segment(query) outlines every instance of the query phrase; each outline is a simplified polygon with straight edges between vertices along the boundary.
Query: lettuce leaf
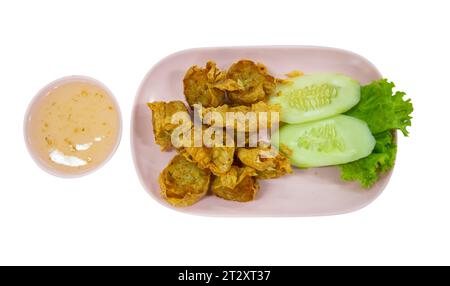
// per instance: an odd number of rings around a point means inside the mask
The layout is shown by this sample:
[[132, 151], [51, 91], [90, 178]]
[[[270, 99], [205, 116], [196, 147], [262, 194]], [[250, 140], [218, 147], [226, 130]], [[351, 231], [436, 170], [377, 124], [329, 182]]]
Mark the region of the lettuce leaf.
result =
[[376, 182], [379, 180], [379, 176], [393, 168], [395, 161], [397, 148], [392, 131], [388, 130], [378, 134], [374, 135], [376, 142], [374, 149], [370, 155], [364, 158], [346, 164], [340, 165], [341, 171], [341, 178], [346, 181], [359, 181], [362, 187], [367, 188], [371, 187]]
[[410, 99], [403, 99], [405, 93], [398, 91], [393, 93], [394, 84], [386, 79], [381, 79], [361, 87], [361, 98], [359, 103], [345, 114], [361, 119], [367, 123], [376, 140], [375, 148], [369, 156], [346, 164], [340, 165], [341, 171], [341, 178], [346, 181], [359, 181], [362, 187], [369, 188], [378, 181], [382, 174], [392, 169], [394, 165], [397, 149], [393, 134], [398, 130], [402, 131], [403, 135], [408, 136], [407, 126], [411, 126], [411, 114], [413, 110], [413, 106]]
[[402, 99], [405, 94], [406, 93], [398, 91], [393, 94], [394, 83], [390, 82], [386, 79], [381, 79], [361, 87], [361, 97], [360, 102], [346, 113], [346, 114], [360, 119], [366, 122], [374, 135], [389, 130], [396, 129], [401, 130], [404, 135], [408, 136], [407, 126], [411, 126], [411, 114], [413, 110], [413, 107], [410, 99], [406, 100]]

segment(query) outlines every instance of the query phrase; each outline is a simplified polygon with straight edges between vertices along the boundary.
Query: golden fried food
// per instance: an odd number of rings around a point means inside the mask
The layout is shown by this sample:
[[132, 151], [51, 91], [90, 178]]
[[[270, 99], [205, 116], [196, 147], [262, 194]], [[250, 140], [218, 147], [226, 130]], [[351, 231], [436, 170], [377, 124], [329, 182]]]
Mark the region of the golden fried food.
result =
[[216, 176], [213, 180], [211, 188], [213, 193], [217, 196], [227, 200], [237, 201], [242, 202], [246, 202], [254, 200], [259, 189], [259, 185], [256, 180], [256, 173], [254, 169], [247, 167], [242, 167], [232, 166], [230, 170], [225, 174], [220, 176]]
[[230, 169], [234, 159], [234, 155], [235, 149], [234, 147], [214, 147], [210, 149], [212, 149], [211, 156], [211, 162], [209, 168], [213, 174], [221, 174], [226, 173]]
[[288, 173], [292, 173], [292, 170], [289, 159], [282, 153], [277, 151], [274, 147], [257, 147], [255, 148], [239, 148], [237, 151], [237, 156], [241, 162], [245, 165], [255, 169], [260, 179], [268, 179], [277, 178], [284, 175]]
[[256, 64], [252, 61], [248, 60], [241, 60], [232, 65], [227, 72], [227, 85], [222, 84], [219, 88], [227, 90], [229, 99], [233, 105], [250, 105], [257, 102], [266, 100], [274, 91], [276, 86], [276, 82], [275, 78], [268, 74], [267, 68], [262, 64]]
[[188, 161], [196, 163], [201, 168], [208, 169], [214, 173], [212, 174], [218, 175], [226, 173], [230, 168], [234, 160], [235, 149], [234, 145], [226, 146], [224, 139], [226, 138], [225, 134], [217, 143], [212, 138], [210, 142], [205, 141], [206, 137], [205, 134], [207, 128], [203, 126], [200, 134], [199, 134], [201, 141], [197, 143], [195, 137], [196, 128], [192, 127], [189, 132], [190, 137], [189, 140], [183, 140], [183, 145], [177, 149], [180, 155], [184, 156]]
[[159, 178], [160, 189], [162, 197], [173, 206], [182, 207], [192, 205], [201, 199], [207, 192], [209, 188], [211, 174], [209, 170], [199, 168], [196, 164], [189, 161], [180, 155], [176, 155], [162, 172]]
[[293, 78], [297, 77], [305, 75], [304, 74], [304, 72], [302, 71], [296, 70], [292, 70], [294, 71], [291, 71], [285, 74], [288, 78]]
[[152, 119], [153, 131], [156, 144], [160, 145], [162, 151], [166, 151], [171, 149], [172, 145], [171, 140], [171, 132], [180, 124], [172, 124], [172, 116], [178, 112], [183, 112], [187, 122], [189, 119], [189, 125], [191, 125], [188, 113], [186, 107], [182, 101], [171, 101], [169, 102], [152, 102], [147, 104], [152, 111]]
[[[246, 202], [254, 200], [259, 189], [258, 179], [267, 179], [276, 178], [292, 172], [290, 162], [286, 155], [293, 151], [284, 145], [280, 146], [280, 152], [264, 143], [267, 139], [268, 131], [278, 125], [281, 106], [277, 104], [269, 105], [267, 99], [274, 94], [276, 85], [293, 83], [290, 78], [303, 75], [301, 71], [294, 71], [287, 74], [288, 79], [276, 79], [270, 75], [264, 65], [248, 60], [240, 60], [232, 65], [227, 72], [220, 71], [214, 62], [208, 61], [205, 67], [193, 66], [187, 71], [183, 80], [184, 92], [188, 105], [193, 108], [195, 104], [201, 104], [201, 109], [195, 109], [194, 120], [200, 124], [194, 126], [186, 106], [180, 101], [147, 103], [152, 111], [153, 130], [156, 142], [164, 152], [174, 146], [178, 153], [159, 176], [161, 196], [172, 205], [179, 207], [189, 206], [199, 201], [210, 189], [218, 197], [228, 200]], [[183, 116], [174, 117], [179, 111]]]
[[235, 148], [222, 146], [223, 147], [213, 147], [209, 148], [204, 146], [200, 147], [194, 147], [186, 147], [179, 149], [179, 153], [185, 157], [188, 161], [196, 163], [200, 168], [209, 169], [212, 173], [216, 175], [220, 175], [226, 173], [230, 169], [234, 159]]
[[[210, 121], [209, 125], [213, 125], [217, 127], [228, 127], [236, 129], [240, 126], [245, 127], [245, 131], [254, 130], [254, 131], [262, 124], [269, 129], [272, 123], [279, 123], [279, 115], [281, 108], [278, 104], [269, 105], [268, 103], [260, 101], [249, 106], [230, 106], [226, 104], [218, 107], [202, 108], [201, 114], [201, 118], [210, 119], [204, 121]], [[234, 116], [235, 121], [227, 122], [227, 112], [229, 116]], [[249, 121], [253, 119], [256, 124], [249, 126]], [[267, 117], [260, 117], [260, 113], [265, 113]]]
[[282, 143], [281, 143], [279, 147], [279, 151], [285, 155], [289, 157], [290, 156], [292, 156], [293, 152], [293, 150], [289, 148], [289, 147]]
[[184, 94], [188, 103], [191, 107], [195, 104], [200, 104], [205, 107], [216, 107], [225, 103], [225, 91], [215, 87], [226, 79], [226, 74], [218, 69], [213, 61], [208, 61], [205, 68], [202, 68], [197, 66], [193, 66], [187, 71], [183, 80], [184, 88]]
[[[304, 71], [294, 70], [285, 74], [286, 77], [287, 75], [287, 78], [276, 78], [275, 80], [277, 84], [286, 85], [292, 85], [293, 83], [292, 79], [296, 78], [304, 75]], [[281, 95], [281, 92], [279, 92], [275, 95], [277, 96]]]

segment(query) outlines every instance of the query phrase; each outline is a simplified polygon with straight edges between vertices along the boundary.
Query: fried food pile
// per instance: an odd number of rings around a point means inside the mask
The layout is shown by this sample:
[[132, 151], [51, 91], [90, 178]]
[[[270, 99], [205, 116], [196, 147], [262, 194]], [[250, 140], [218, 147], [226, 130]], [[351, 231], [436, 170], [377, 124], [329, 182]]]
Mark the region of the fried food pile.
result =
[[[195, 129], [188, 109], [182, 101], [147, 103], [152, 112], [152, 121], [155, 140], [163, 152], [176, 148], [177, 154], [161, 173], [159, 179], [161, 195], [166, 201], [174, 206], [181, 207], [192, 205], [206, 195], [209, 190], [218, 197], [231, 201], [246, 202], [254, 200], [257, 196], [259, 188], [258, 180], [278, 178], [292, 172], [289, 160], [283, 152], [279, 152], [269, 145], [259, 144], [254, 147], [237, 145], [235, 133], [226, 138], [232, 138], [230, 142], [213, 140], [214, 144], [210, 145], [204, 143], [196, 145]], [[183, 80], [185, 98], [191, 110], [197, 104], [201, 105], [202, 109], [199, 115], [201, 119], [209, 112], [214, 111], [225, 119], [227, 113], [238, 112], [245, 114], [252, 111], [257, 115], [261, 112], [279, 112], [280, 107], [276, 105], [268, 105], [267, 100], [274, 92], [277, 80], [269, 74], [267, 68], [262, 64], [247, 60], [240, 60], [232, 65], [226, 72], [217, 68], [216, 63], [209, 61], [204, 68], [196, 66], [189, 68]], [[181, 139], [181, 144], [173, 145], [171, 139], [173, 134], [177, 139], [179, 134], [174, 135], [182, 121], [183, 137], [188, 134], [190, 140]], [[224, 119], [222, 125], [215, 125], [213, 131], [227, 133], [230, 129], [235, 130], [240, 121], [233, 121], [233, 126], [227, 126]], [[256, 130], [255, 126], [246, 126], [243, 132], [247, 140], [252, 130]], [[275, 120], [278, 124], [278, 117], [269, 116], [264, 123], [272, 124]], [[206, 130], [209, 124], [205, 124], [201, 127]], [[172, 119], [175, 114], [179, 115], [177, 120]], [[259, 126], [260, 120], [255, 125]]]
[[171, 143], [171, 133], [178, 125], [171, 122], [173, 115], [178, 112], [182, 112], [186, 114], [187, 117], [189, 117], [188, 111], [186, 107], [182, 101], [172, 101], [170, 102], [158, 102], [148, 103], [149, 108], [152, 110], [152, 120], [153, 130], [155, 141], [160, 147], [162, 151], [168, 151], [173, 147]]
[[221, 71], [217, 68], [215, 62], [208, 61], [205, 68], [194, 66], [189, 69], [186, 74], [183, 81], [184, 85], [184, 93], [187, 101], [190, 106], [199, 102], [204, 107], [217, 107], [228, 102], [233, 106], [238, 106], [240, 105], [249, 106], [254, 103], [267, 100], [270, 95], [274, 92], [276, 85], [276, 79], [268, 74], [267, 68], [262, 64], [247, 60], [240, 60], [232, 65], [227, 72]]

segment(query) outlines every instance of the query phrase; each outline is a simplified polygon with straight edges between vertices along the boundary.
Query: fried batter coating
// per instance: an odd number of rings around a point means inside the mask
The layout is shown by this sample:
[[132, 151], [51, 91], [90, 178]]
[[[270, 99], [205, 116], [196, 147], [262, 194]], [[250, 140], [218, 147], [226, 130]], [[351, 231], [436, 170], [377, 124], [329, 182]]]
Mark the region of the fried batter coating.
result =
[[279, 151], [285, 155], [289, 157], [290, 156], [292, 156], [293, 152], [293, 150], [289, 148], [289, 147], [284, 144], [281, 143], [279, 147]]
[[[287, 78], [277, 78], [275, 79], [277, 84], [286, 85], [292, 85], [293, 83], [292, 79], [299, 77], [304, 75], [304, 71], [294, 70], [285, 74], [286, 77], [287, 75]], [[275, 95], [278, 96], [282, 94], [279, 92]]]
[[187, 71], [183, 80], [184, 88], [184, 94], [188, 103], [192, 108], [194, 104], [200, 104], [205, 107], [216, 107], [225, 103], [225, 91], [218, 88], [216, 86], [226, 79], [226, 74], [218, 69], [215, 62], [211, 61], [208, 61], [205, 68], [202, 68], [197, 66], [193, 66]]
[[204, 146], [200, 147], [190, 147], [186, 147], [179, 149], [179, 153], [185, 157], [188, 161], [196, 163], [200, 168], [209, 169], [212, 173], [216, 175], [220, 175], [226, 173], [230, 169], [234, 159], [235, 147], [213, 147], [209, 148]]
[[173, 206], [180, 207], [190, 206], [200, 200], [208, 191], [210, 183], [210, 178], [211, 172], [207, 169], [201, 169], [194, 163], [190, 162], [180, 155], [176, 155], [162, 172], [159, 177], [160, 191], [163, 198]]
[[244, 148], [239, 148], [237, 151], [237, 155], [240, 161], [245, 165], [255, 169], [258, 175], [258, 179], [268, 179], [277, 178], [282, 176], [288, 173], [292, 173], [292, 170], [289, 159], [282, 153], [277, 151], [275, 148], [266, 146], [268, 147]]
[[186, 119], [189, 115], [186, 107], [182, 101], [171, 101], [169, 102], [155, 102], [147, 103], [148, 107], [152, 110], [152, 119], [153, 131], [156, 144], [160, 145], [161, 151], [167, 151], [172, 148], [171, 137], [172, 131], [179, 125], [171, 123], [172, 117], [175, 113], [180, 112], [185, 112]]
[[221, 174], [226, 173], [230, 169], [234, 159], [234, 155], [235, 149], [234, 147], [214, 147], [210, 149], [212, 149], [211, 158], [211, 163], [209, 167], [212, 173], [215, 174]]
[[[211, 116], [212, 121], [210, 125], [234, 128], [235, 129], [239, 126], [245, 126], [245, 131], [252, 130], [256, 130], [260, 124], [265, 123], [264, 125], [269, 129], [272, 123], [279, 123], [279, 114], [281, 109], [280, 105], [276, 104], [270, 105], [263, 101], [252, 104], [250, 106], [246, 106], [242, 105], [238, 106], [230, 106], [226, 104], [218, 107], [202, 108], [201, 118], [205, 118], [208, 113], [212, 113], [217, 112], [220, 116], [219, 120], [223, 123], [219, 124], [215, 121], [215, 116]], [[257, 124], [254, 126], [248, 126], [248, 121], [251, 117], [248, 116], [250, 112], [254, 112], [255, 119]], [[231, 122], [227, 122], [227, 112], [230, 115], [234, 115], [235, 120]], [[266, 122], [263, 122], [260, 117], [260, 113], [266, 113]], [[245, 117], [238, 116], [237, 112], [238, 113], [242, 113]]]
[[247, 60], [240, 60], [232, 65], [227, 72], [227, 77], [228, 81], [218, 87], [227, 90], [229, 99], [233, 105], [250, 105], [257, 102], [266, 100], [274, 91], [276, 86], [276, 82], [275, 78], [268, 74], [267, 68], [263, 64], [257, 63], [256, 65], [253, 61]]
[[249, 167], [244, 167], [232, 166], [230, 170], [225, 174], [220, 176], [216, 176], [213, 180], [212, 186], [211, 188], [213, 193], [217, 196], [227, 200], [237, 201], [242, 202], [246, 202], [254, 200], [259, 189], [259, 185], [256, 180], [256, 174], [255, 170]]
[[[234, 160], [235, 147], [231, 143], [228, 147], [225, 142], [226, 137], [224, 133], [223, 138], [218, 137], [219, 142], [211, 141], [207, 145], [205, 140], [207, 136], [203, 133], [199, 134], [201, 140], [199, 142], [195, 142], [195, 134], [196, 130], [193, 126], [190, 131], [190, 139], [182, 141], [183, 145], [177, 149], [178, 153], [186, 158], [188, 161], [196, 163], [201, 168], [208, 169], [216, 175], [220, 175], [226, 173], [230, 168]], [[204, 125], [202, 132], [206, 132], [207, 131]]]
[[292, 70], [294, 71], [291, 71], [285, 74], [288, 78], [294, 78], [299, 77], [304, 75], [304, 72], [302, 71], [296, 70]]

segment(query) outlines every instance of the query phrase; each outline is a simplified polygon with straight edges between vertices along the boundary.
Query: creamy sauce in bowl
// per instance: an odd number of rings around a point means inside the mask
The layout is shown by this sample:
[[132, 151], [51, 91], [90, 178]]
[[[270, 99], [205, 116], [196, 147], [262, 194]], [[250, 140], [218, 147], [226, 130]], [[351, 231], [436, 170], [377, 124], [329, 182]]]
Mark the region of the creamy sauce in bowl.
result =
[[121, 136], [121, 120], [119, 107], [110, 91], [101, 83], [91, 78], [80, 76], [71, 76], [52, 82], [39, 92], [30, 105], [26, 114], [24, 130], [27, 146], [33, 158], [43, 169], [55, 175], [67, 177], [72, 177], [85, 174], [98, 168], [109, 159], [117, 147]]

